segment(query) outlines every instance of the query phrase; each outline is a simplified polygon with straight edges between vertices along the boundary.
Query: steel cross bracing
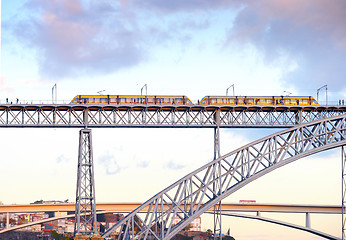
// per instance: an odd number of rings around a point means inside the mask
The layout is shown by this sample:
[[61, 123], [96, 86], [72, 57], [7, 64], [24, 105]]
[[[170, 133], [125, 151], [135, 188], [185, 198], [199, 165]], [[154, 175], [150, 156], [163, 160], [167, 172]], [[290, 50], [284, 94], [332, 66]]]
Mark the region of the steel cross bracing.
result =
[[220, 115], [220, 123], [219, 127], [291, 127], [295, 125], [329, 117], [341, 115], [346, 113], [346, 106], [321, 106], [317, 105], [311, 106], [282, 106], [278, 105], [268, 106], [254, 106], [250, 105], [234, 106], [230, 106], [176, 105], [135, 105], [58, 105], [54, 104], [48, 105], [32, 105], [2, 104], [0, 107], [0, 127], [76, 127], [81, 128], [86, 126], [91, 127], [212, 127], [216, 127], [215, 115], [218, 111]]
[[[182, 229], [203, 213], [237, 190], [254, 180], [278, 168], [301, 158], [326, 150], [346, 145], [346, 115], [336, 116], [293, 127], [268, 136], [246, 145], [223, 156], [201, 167], [160, 192], [128, 215], [104, 233], [103, 238], [113, 233], [118, 235], [118, 239], [170, 239]], [[221, 183], [220, 190], [216, 192], [213, 187], [216, 181]], [[214, 179], [215, 173], [221, 169], [220, 178]], [[147, 209], [146, 213], [140, 214], [143, 209]], [[174, 219], [181, 220], [174, 225]]]
[[75, 206], [75, 218], [74, 233], [75, 235], [82, 234], [91, 235], [89, 234], [97, 233], [97, 224], [95, 198], [94, 168], [93, 165], [92, 137], [90, 128], [80, 130], [78, 162], [77, 177], [76, 201]]

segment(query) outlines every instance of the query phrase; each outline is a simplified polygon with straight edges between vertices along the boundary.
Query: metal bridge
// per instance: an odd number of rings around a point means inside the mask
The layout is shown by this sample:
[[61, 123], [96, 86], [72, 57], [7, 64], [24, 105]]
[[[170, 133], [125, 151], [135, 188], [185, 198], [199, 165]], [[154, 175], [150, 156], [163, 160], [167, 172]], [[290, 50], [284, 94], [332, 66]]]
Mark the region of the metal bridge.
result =
[[63, 105], [51, 104], [0, 104], [0, 127], [77, 127], [82, 128], [86, 126], [91, 127], [190, 127], [198, 128], [199, 127], [207, 128], [224, 127], [277, 127], [284, 128], [324, 118], [336, 116], [346, 113], [346, 106], [336, 105], [270, 105], [261, 106], [247, 105], [135, 105], [118, 105], [114, 104], [106, 105], [77, 105], [67, 104]]
[[[326, 150], [342, 146], [343, 163], [346, 155], [346, 151], [343, 147], [346, 143], [346, 114], [341, 116], [324, 119], [296, 126], [260, 139], [218, 158], [187, 175], [178, 181], [157, 194], [125, 217], [115, 225], [106, 231], [102, 237], [106, 237], [116, 231], [119, 239], [170, 239], [194, 220], [213, 206], [219, 205], [220, 201], [247, 184], [276, 169], [304, 157]], [[148, 208], [147, 212], [143, 215], [140, 210]], [[173, 224], [176, 218], [180, 219], [179, 224]], [[325, 237], [329, 239], [339, 239], [336, 237]], [[343, 191], [343, 203], [345, 194]]]
[[[164, 105], [63, 105], [50, 104], [35, 105], [1, 104], [0, 109], [0, 127], [69, 128], [83, 128], [80, 133], [77, 180], [77, 192], [75, 209], [76, 215], [75, 233], [95, 233], [96, 220], [95, 193], [93, 170], [93, 161], [91, 128], [103, 127], [119, 127], [214, 128], [214, 161], [196, 170], [170, 186], [140, 206], [111, 228], [107, 230], [103, 237], [117, 232], [119, 239], [151, 238], [156, 239], [169, 239], [203, 213], [214, 207], [214, 234], [221, 234], [221, 223], [222, 207], [221, 200], [250, 182], [265, 174], [289, 163], [309, 155], [345, 145], [346, 126], [345, 121], [346, 106], [299, 106], [271, 105], [263, 106], [244, 105], [240, 106]], [[232, 127], [283, 128], [291, 128], [258, 140], [221, 157], [220, 150], [219, 128], [234, 128]], [[343, 224], [343, 240], [345, 231], [346, 179], [346, 149], [342, 146], [343, 178], [343, 197], [342, 202]], [[172, 224], [175, 218], [181, 219], [177, 225]], [[336, 237], [325, 235], [329, 239], [337, 239]]]

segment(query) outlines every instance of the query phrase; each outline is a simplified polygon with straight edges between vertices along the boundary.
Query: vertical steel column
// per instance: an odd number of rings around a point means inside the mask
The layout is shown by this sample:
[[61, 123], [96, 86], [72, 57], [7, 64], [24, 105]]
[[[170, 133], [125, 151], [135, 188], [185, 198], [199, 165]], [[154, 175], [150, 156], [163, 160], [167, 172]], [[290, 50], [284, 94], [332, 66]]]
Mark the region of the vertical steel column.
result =
[[[213, 210], [214, 216], [214, 239], [222, 239], [222, 235], [221, 231], [222, 227], [221, 219], [222, 213], [221, 205], [221, 201], [215, 205]], [[220, 110], [219, 110], [215, 112], [214, 118], [216, 125], [214, 129], [214, 160], [220, 157]], [[213, 189], [215, 194], [220, 195], [221, 193], [221, 162], [220, 162], [215, 166], [214, 171], [214, 180]]]
[[10, 216], [8, 211], [6, 214], [6, 228], [7, 230], [10, 226], [10, 222], [9, 224], [10, 220], [9, 222]]
[[341, 159], [342, 157], [342, 240], [346, 240], [345, 226], [346, 222], [346, 147], [344, 146], [343, 145], [341, 149], [342, 153], [340, 154], [342, 154]]
[[80, 130], [79, 137], [79, 151], [78, 158], [77, 181], [76, 197], [75, 214], [75, 219], [74, 232], [75, 236], [78, 235], [89, 235], [97, 233], [97, 225], [96, 210], [95, 195], [94, 172], [93, 161], [92, 138], [91, 129], [84, 129]]
[[306, 222], [305, 227], [307, 228], [311, 228], [311, 221], [310, 214], [308, 211], [306, 214]]

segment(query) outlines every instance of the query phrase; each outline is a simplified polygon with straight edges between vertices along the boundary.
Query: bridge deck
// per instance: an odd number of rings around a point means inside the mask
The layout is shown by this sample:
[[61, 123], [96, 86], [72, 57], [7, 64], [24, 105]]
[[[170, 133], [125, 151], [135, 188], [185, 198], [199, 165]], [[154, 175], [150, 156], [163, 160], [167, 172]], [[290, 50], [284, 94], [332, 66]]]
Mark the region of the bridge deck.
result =
[[90, 127], [161, 127], [170, 128], [179, 127], [206, 128], [225, 127], [229, 128], [234, 127], [262, 127], [266, 128], [271, 127], [283, 128], [324, 118], [340, 115], [346, 113], [346, 106], [342, 105], [265, 105], [261, 106], [249, 105], [118, 105], [114, 104], [106, 105], [38, 104], [0, 104], [0, 127], [75, 127], [79, 128], [87, 126]]

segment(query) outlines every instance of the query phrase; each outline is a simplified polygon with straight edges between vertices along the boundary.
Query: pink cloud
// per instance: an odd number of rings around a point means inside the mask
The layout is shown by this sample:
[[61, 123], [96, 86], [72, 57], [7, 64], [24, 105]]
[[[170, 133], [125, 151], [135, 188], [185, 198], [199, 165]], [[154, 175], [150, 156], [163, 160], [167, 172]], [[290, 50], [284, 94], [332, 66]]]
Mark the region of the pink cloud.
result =
[[[344, 24], [346, 21], [346, 2], [342, 0], [307, 0], [303, 1], [297, 0], [269, 0], [267, 1], [247, 1], [248, 7], [254, 9], [259, 18], [262, 25], [258, 24], [259, 28], [264, 28], [276, 21], [284, 21], [288, 22], [287, 26], [289, 27], [288, 31], [293, 31], [300, 28], [304, 28], [308, 31], [318, 34], [321, 38], [328, 39], [332, 42], [335, 47], [346, 48], [346, 29]], [[253, 31], [259, 31], [262, 29], [256, 29], [252, 28]], [[251, 35], [252, 31], [246, 33]]]
[[143, 57], [145, 52], [141, 46], [139, 39], [141, 38], [141, 30], [137, 28], [136, 23], [133, 19], [133, 14], [126, 15], [122, 12], [118, 11], [119, 6], [117, 4], [113, 5], [108, 1], [99, 0], [89, 2], [84, 6], [80, 0], [74, 1], [65, 0], [57, 1], [34, 0], [26, 5], [28, 11], [30, 12], [26, 20], [22, 20], [14, 21], [13, 27], [15, 36], [30, 47], [36, 47], [40, 70], [42, 76], [56, 78], [67, 76], [113, 72], [121, 68], [133, 66], [140, 62]]

